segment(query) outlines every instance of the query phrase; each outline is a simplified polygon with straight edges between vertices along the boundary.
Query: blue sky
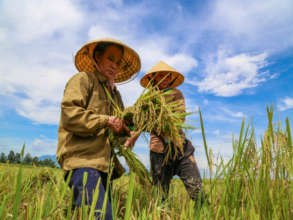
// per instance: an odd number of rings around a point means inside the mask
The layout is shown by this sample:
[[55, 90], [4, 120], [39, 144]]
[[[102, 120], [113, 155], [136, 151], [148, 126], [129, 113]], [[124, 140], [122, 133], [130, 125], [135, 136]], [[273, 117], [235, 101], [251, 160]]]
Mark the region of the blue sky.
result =
[[[254, 123], [257, 137], [261, 137], [267, 127], [266, 106], [273, 104], [275, 108], [275, 120], [280, 119], [283, 123], [287, 116], [293, 119], [293, 2], [289, 0], [261, 0], [161, 1], [154, 0], [136, 1], [110, 0], [89, 1], [75, 0], [29, 0], [25, 1], [9, 0], [1, 0], [0, 5], [0, 88], [0, 152], [19, 151], [23, 143], [26, 143], [26, 151], [37, 156], [48, 154], [55, 154], [56, 150], [60, 104], [65, 84], [70, 77], [77, 72], [73, 63], [74, 55], [81, 46], [90, 40], [106, 37], [113, 37], [126, 43], [136, 50], [141, 57], [142, 65], [141, 71], [135, 80], [119, 87], [126, 105], [132, 105], [142, 91], [139, 81], [143, 74], [161, 59], [185, 75], [185, 83], [179, 87], [185, 95], [188, 111], [196, 111], [200, 105], [204, 119], [208, 145], [213, 150], [214, 154], [229, 158], [232, 152], [232, 135], [238, 135], [243, 118]], [[200, 130], [187, 133], [196, 147], [195, 155], [200, 168], [205, 168], [206, 164]], [[148, 165], [148, 150], [146, 141], [140, 138], [134, 150], [146, 165]], [[198, 113], [189, 117], [189, 123], [196, 127], [200, 127]]]

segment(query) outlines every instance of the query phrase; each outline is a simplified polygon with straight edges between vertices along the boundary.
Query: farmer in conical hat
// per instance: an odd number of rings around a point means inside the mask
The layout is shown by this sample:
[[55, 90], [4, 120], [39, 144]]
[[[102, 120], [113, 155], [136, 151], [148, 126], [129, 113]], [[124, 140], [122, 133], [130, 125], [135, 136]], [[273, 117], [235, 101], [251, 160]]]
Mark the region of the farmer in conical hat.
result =
[[[83, 191], [83, 176], [87, 172], [87, 182], [85, 186], [85, 204], [91, 205], [93, 197], [93, 190], [95, 190], [98, 180], [101, 179], [101, 183], [99, 187], [99, 197], [97, 201], [96, 209], [102, 209], [106, 188], [106, 184], [111, 154], [111, 150], [108, 137], [110, 128], [114, 133], [123, 134], [130, 132], [123, 121], [113, 115], [113, 106], [107, 93], [111, 95], [113, 99], [123, 111], [124, 106], [120, 94], [115, 85], [117, 83], [129, 81], [140, 70], [141, 64], [138, 54], [128, 46], [118, 40], [106, 38], [89, 42], [80, 49], [75, 56], [75, 65], [79, 72], [72, 77], [67, 83], [61, 105], [61, 115], [58, 133], [58, 140], [57, 159], [62, 169], [66, 171], [67, 177], [71, 177], [68, 184], [74, 189], [74, 206], [81, 206]], [[108, 198], [105, 219], [112, 219], [112, 214], [110, 201]], [[113, 171], [119, 176], [123, 171], [123, 166], [121, 168]], [[116, 164], [119, 168], [118, 160], [116, 160]]]
[[[153, 184], [163, 188], [166, 196], [168, 194], [170, 182], [174, 175], [178, 175], [183, 182], [190, 196], [193, 200], [197, 201], [201, 198], [199, 202], [203, 204], [203, 199], [204, 193], [202, 193], [202, 182], [198, 168], [193, 155], [194, 151], [194, 148], [191, 142], [185, 138], [183, 153], [179, 153], [179, 154], [174, 161], [171, 157], [165, 164], [164, 159], [166, 155], [166, 138], [162, 135], [150, 134], [150, 155], [151, 169]], [[181, 91], [175, 87], [182, 84], [184, 80], [184, 76], [172, 67], [161, 61], [154, 66], [144, 75], [140, 82], [143, 87], [147, 87], [149, 84], [153, 84], [153, 86], [157, 86], [160, 90], [172, 90], [171, 94], [166, 94], [165, 97], [170, 102], [177, 101], [181, 104], [178, 111], [185, 112], [185, 104], [184, 97]], [[183, 130], [181, 135], [184, 135]]]

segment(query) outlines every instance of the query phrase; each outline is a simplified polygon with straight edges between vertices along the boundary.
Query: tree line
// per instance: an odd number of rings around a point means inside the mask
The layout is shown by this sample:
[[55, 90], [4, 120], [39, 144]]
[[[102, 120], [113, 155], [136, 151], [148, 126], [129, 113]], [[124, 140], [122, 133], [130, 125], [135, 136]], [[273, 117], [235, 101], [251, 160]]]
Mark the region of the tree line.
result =
[[56, 164], [52, 159], [48, 158], [41, 160], [40, 161], [38, 157], [32, 157], [30, 153], [26, 153], [21, 162], [21, 154], [19, 153], [15, 153], [12, 149], [7, 156], [2, 152], [0, 156], [0, 163], [5, 163], [18, 164], [22, 163], [22, 164], [38, 166], [45, 166], [52, 167], [54, 168], [58, 166]]

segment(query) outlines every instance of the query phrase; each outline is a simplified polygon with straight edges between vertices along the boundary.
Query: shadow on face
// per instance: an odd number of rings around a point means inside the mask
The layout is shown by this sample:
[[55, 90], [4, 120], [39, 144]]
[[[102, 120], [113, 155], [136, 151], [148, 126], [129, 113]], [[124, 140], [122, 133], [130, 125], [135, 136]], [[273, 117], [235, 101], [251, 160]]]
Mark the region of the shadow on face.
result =
[[121, 60], [123, 56], [123, 47], [120, 46], [115, 44], [111, 44], [104, 46], [99, 44], [95, 49], [93, 55], [94, 55], [94, 59], [97, 63], [99, 72], [103, 74], [109, 81], [114, 81], [115, 79], [116, 74], [120, 73], [120, 68]]
[[155, 80], [154, 80], [157, 85], [160, 90], [166, 89], [169, 88], [171, 82], [172, 76], [172, 74], [171, 73], [167, 71], [162, 71], [164, 72], [158, 72], [154, 74]]

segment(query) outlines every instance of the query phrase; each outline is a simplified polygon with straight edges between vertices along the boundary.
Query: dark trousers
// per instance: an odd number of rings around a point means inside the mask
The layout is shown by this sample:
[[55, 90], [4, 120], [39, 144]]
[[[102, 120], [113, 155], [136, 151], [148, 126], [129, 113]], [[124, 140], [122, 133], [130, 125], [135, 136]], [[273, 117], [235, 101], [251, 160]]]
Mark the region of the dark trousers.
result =
[[186, 189], [190, 196], [193, 200], [197, 201], [202, 188], [201, 186], [202, 182], [200, 175], [199, 170], [193, 156], [194, 148], [189, 140], [186, 140], [184, 144], [184, 154], [179, 153], [175, 160], [171, 158], [166, 162], [164, 164], [164, 160], [166, 153], [162, 153], [162, 154], [151, 151], [150, 150], [151, 172], [153, 180], [153, 184], [159, 187], [163, 188], [165, 196], [162, 198], [166, 197], [169, 191], [169, 187], [171, 180], [174, 175], [178, 175], [183, 182]]
[[[95, 209], [96, 211], [99, 210], [99, 212], [95, 212], [95, 217], [100, 220], [100, 211], [102, 210], [104, 199], [106, 194], [107, 174], [92, 168], [84, 167], [86, 168], [82, 168], [74, 169], [72, 172], [71, 178], [69, 182], [69, 186], [73, 189], [74, 206], [81, 207], [82, 201], [83, 190], [85, 190], [84, 197], [85, 205], [91, 205], [93, 201], [93, 196], [99, 179], [101, 178], [99, 188], [99, 194]], [[107, 201], [107, 206], [105, 216], [105, 220], [112, 220], [112, 211], [110, 199], [110, 194]], [[87, 180], [85, 186], [83, 186], [83, 177], [86, 172], [88, 173]], [[67, 178], [68, 174], [64, 177]]]

